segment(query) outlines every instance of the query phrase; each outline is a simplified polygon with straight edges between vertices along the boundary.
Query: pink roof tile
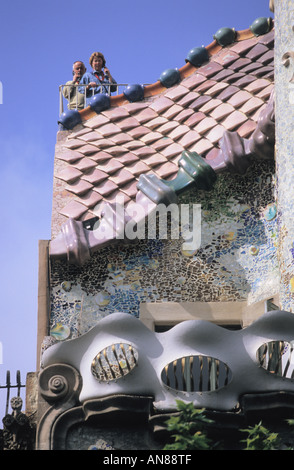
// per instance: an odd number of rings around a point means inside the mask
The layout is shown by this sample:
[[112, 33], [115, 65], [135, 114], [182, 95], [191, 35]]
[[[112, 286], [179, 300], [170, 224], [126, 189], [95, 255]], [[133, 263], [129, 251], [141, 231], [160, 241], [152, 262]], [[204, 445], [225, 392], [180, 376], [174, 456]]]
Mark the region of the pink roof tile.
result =
[[199, 122], [204, 118], [205, 118], [205, 114], [204, 113], [199, 111], [192, 114], [185, 122], [185, 124], [192, 128]]
[[184, 96], [186, 96], [188, 90], [187, 87], [180, 85], [178, 85], [169, 90], [165, 95], [166, 97], [171, 99], [175, 101], [177, 101]]
[[121, 191], [130, 198], [134, 198], [136, 196], [137, 192], [137, 181], [133, 182], [130, 182], [126, 184], [121, 186]]
[[223, 66], [229, 66], [231, 63], [239, 58], [239, 55], [231, 50], [226, 49], [222, 50], [220, 54], [219, 53], [215, 59], [216, 62]]
[[190, 77], [183, 81], [183, 83], [189, 90], [193, 90], [202, 83], [206, 81], [206, 78], [202, 75], [198, 73], [195, 73]]
[[172, 100], [163, 96], [156, 100], [150, 104], [150, 108], [157, 112], [159, 114], [163, 113], [165, 111], [169, 108], [174, 104]]
[[104, 151], [96, 151], [95, 153], [90, 155], [89, 158], [97, 163], [103, 162], [110, 159], [111, 157], [111, 156], [108, 152]]
[[144, 102], [133, 102], [131, 103], [124, 103], [122, 107], [127, 110], [130, 114], [133, 114], [138, 112], [145, 108], [148, 108], [148, 103]]
[[189, 149], [190, 151], [194, 151], [201, 155], [205, 154], [207, 151], [212, 149], [213, 147], [213, 143], [207, 139], [205, 137], [197, 142], [191, 147]]
[[199, 110], [199, 111], [204, 113], [207, 114], [211, 113], [212, 110], [219, 106], [223, 102], [219, 99], [216, 99], [212, 98], [212, 99], [202, 106]]
[[187, 106], [192, 102], [196, 100], [199, 96], [199, 93], [195, 92], [196, 91], [193, 91], [189, 92], [178, 101], [178, 104], [183, 107]]
[[86, 121], [84, 125], [89, 128], [94, 129], [98, 127], [102, 124], [107, 124], [105, 123], [109, 122], [109, 118], [101, 114], [100, 114], [87, 121]]
[[75, 151], [69, 150], [65, 150], [64, 152], [60, 153], [59, 158], [61, 160], [63, 160], [69, 163], [71, 163], [75, 162], [83, 157], [83, 154], [80, 153]]
[[80, 140], [78, 139], [69, 139], [64, 145], [65, 148], [74, 150], [74, 149], [83, 147], [82, 146], [82, 144]]
[[106, 181], [95, 185], [95, 191], [96, 191], [102, 196], [107, 196], [112, 193], [113, 193], [113, 191], [117, 190], [118, 186], [118, 185], [109, 179]]
[[125, 168], [123, 168], [112, 174], [109, 178], [109, 180], [113, 181], [117, 186], [122, 185], [134, 180], [134, 177], [132, 173]]
[[206, 134], [206, 138], [211, 142], [214, 144], [216, 144], [222, 137], [225, 130], [225, 128], [221, 125], [217, 125], [214, 127]]
[[87, 209], [88, 208], [92, 208], [98, 204], [102, 199], [102, 195], [93, 190], [89, 190], [85, 195], [83, 195], [79, 198], [79, 202], [85, 205]]
[[177, 173], [178, 171], [178, 165], [172, 162], [166, 162], [165, 164], [164, 162], [156, 172], [159, 177], [163, 179], [165, 179], [172, 175]]
[[189, 131], [189, 127], [186, 125], [180, 125], [176, 127], [167, 135], [173, 140], [176, 141], [179, 139]]
[[136, 161], [137, 162], [132, 163], [127, 167], [128, 169], [133, 175], [137, 176], [141, 174], [141, 173], [145, 173], [149, 171], [150, 169], [147, 164], [140, 160]]
[[66, 167], [64, 170], [60, 171], [56, 177], [69, 183], [77, 180], [82, 176], [82, 172], [77, 169], [73, 167]]
[[93, 188], [93, 185], [81, 179], [79, 180], [74, 182], [69, 185], [67, 185], [65, 189], [77, 195], [83, 195]]
[[167, 158], [160, 154], [160, 153], [156, 153], [152, 155], [151, 155], [148, 157], [144, 158], [144, 163], [149, 167], [152, 169], [163, 163], [167, 162]]
[[174, 143], [173, 143], [161, 151], [162, 155], [163, 155], [168, 158], [170, 158], [180, 154], [183, 150], [183, 148], [180, 144]]
[[136, 118], [132, 117], [128, 117], [127, 119], [124, 119], [120, 121], [117, 121], [116, 124], [120, 129], [122, 131], [127, 131], [130, 129], [132, 129], [139, 126], [140, 124], [138, 120]]
[[117, 125], [112, 123], [108, 123], [104, 125], [99, 127], [99, 132], [105, 137], [109, 137], [113, 135], [121, 132], [121, 128]]
[[249, 100], [250, 100], [252, 95], [248, 92], [243, 90], [241, 90], [231, 96], [227, 102], [227, 103], [236, 108], [240, 107], [241, 106]]
[[129, 164], [134, 162], [138, 160], [138, 156], [131, 152], [127, 152], [120, 156], [115, 159], [122, 164], [124, 166], [128, 166]]
[[195, 130], [200, 134], [204, 134], [209, 130], [215, 126], [217, 124], [215, 120], [211, 117], [205, 117], [200, 123], [195, 126]]
[[156, 112], [150, 108], [144, 108], [138, 112], [134, 115], [137, 121], [141, 124], [142, 124], [149, 121], [154, 118], [157, 118], [158, 116]]
[[256, 93], [261, 91], [263, 88], [267, 87], [270, 83], [268, 80], [263, 78], [264, 79], [258, 79], [253, 81], [249, 84], [247, 85], [245, 89], [250, 92], [252, 93]]
[[255, 37], [253, 37], [246, 40], [238, 42], [231, 47], [230, 50], [240, 55], [244, 55], [251, 49], [255, 46], [258, 41], [259, 40]]
[[155, 132], [150, 131], [150, 132], [141, 137], [141, 139], [140, 140], [146, 144], [147, 145], [148, 145], [153, 142], [159, 140], [162, 136], [162, 134], [158, 132], [154, 131]]
[[108, 120], [113, 122], [124, 118], [129, 117], [130, 113], [124, 108], [120, 107], [116, 107], [102, 112], [101, 114], [107, 118]]
[[149, 133], [149, 129], [143, 126], [139, 126], [132, 129], [128, 130], [128, 134], [134, 139], [139, 138], [144, 135], [148, 133]]
[[152, 148], [153, 148], [158, 152], [172, 143], [172, 139], [165, 136], [160, 139], [150, 144]]
[[66, 216], [66, 217], [75, 219], [79, 220], [82, 215], [84, 215], [87, 211], [87, 207], [83, 204], [75, 200], [71, 200], [70, 202], [66, 204], [64, 208], [60, 209], [60, 214]]
[[210, 61], [209, 63], [199, 68], [198, 72], [202, 74], [206, 77], [208, 78], [213, 76], [214, 75], [218, 72], [222, 70], [222, 66], [216, 62], [214, 61]]
[[180, 113], [183, 109], [180, 105], [176, 104], [175, 104], [169, 108], [163, 113], [163, 117], [164, 117], [167, 119], [172, 119]]
[[240, 111], [246, 114], [251, 114], [262, 106], [264, 102], [261, 99], [257, 97], [251, 97], [240, 109]]
[[99, 183], [109, 177], [107, 173], [96, 168], [90, 172], [87, 172], [84, 176], [83, 174], [82, 179], [94, 185], [97, 183]]
[[196, 92], [199, 94], [205, 93], [206, 92], [206, 94], [210, 94], [211, 93], [207, 93], [212, 87], [216, 85], [217, 82], [214, 80], [206, 80], [206, 81], [202, 83], [202, 84], [195, 88], [195, 92]]
[[151, 130], [156, 129], [156, 131], [158, 127], [168, 122], [168, 119], [164, 117], [160, 116], [157, 117], [148, 122], [146, 122], [146, 125], [147, 129]]
[[96, 164], [92, 159], [86, 157], [84, 158], [83, 158], [76, 163], [73, 164], [74, 168], [75, 168], [83, 172], [86, 171], [90, 170], [94, 168], [95, 168]]
[[123, 164], [121, 163], [116, 159], [111, 159], [107, 161], [99, 164], [99, 166], [97, 166], [97, 169], [99, 169], [109, 174], [115, 173], [118, 170], [122, 168], [123, 168]]
[[233, 130], [245, 122], [246, 122], [247, 118], [246, 115], [238, 111], [235, 111], [225, 119], [222, 124], [228, 130]]
[[221, 104], [215, 108], [213, 110], [210, 114], [212, 118], [214, 118], [216, 121], [223, 120], [223, 119], [234, 111], [234, 107], [229, 103], [228, 102], [226, 103], [221, 102]]
[[172, 121], [167, 121], [166, 119], [166, 122], [159, 128], [156, 130], [159, 132], [164, 136], [170, 132], [173, 129], [178, 126], [178, 122], [176, 120]]
[[132, 141], [132, 137], [126, 133], [122, 132], [122, 133], [112, 136], [112, 140], [115, 144], [120, 145], [124, 144], [128, 142]]
[[213, 97], [218, 94], [224, 89], [228, 87], [228, 84], [224, 82], [214, 82], [213, 86], [211, 88], [209, 87], [207, 91], [204, 93], [206, 94]]
[[83, 155], [87, 155], [86, 156], [93, 154], [97, 152], [97, 146], [89, 144], [85, 145], [82, 145], [84, 146], [79, 149], [80, 152], [82, 150]]
[[255, 59], [256, 59], [261, 56], [266, 52], [268, 51], [268, 48], [264, 45], [260, 43], [258, 43], [247, 53], [246, 57], [252, 60]]
[[256, 128], [256, 122], [251, 120], [248, 120], [242, 124], [238, 129], [238, 133], [241, 137], [246, 138], [251, 135]]
[[174, 118], [176, 122], [182, 123], [184, 121], [193, 114], [193, 110], [188, 108], [184, 109], [178, 114]]
[[194, 130], [189, 130], [188, 132], [184, 134], [182, 138], [178, 141], [179, 145], [183, 146], [184, 149], [188, 149], [190, 147], [199, 140], [201, 139], [201, 137], [199, 133]]

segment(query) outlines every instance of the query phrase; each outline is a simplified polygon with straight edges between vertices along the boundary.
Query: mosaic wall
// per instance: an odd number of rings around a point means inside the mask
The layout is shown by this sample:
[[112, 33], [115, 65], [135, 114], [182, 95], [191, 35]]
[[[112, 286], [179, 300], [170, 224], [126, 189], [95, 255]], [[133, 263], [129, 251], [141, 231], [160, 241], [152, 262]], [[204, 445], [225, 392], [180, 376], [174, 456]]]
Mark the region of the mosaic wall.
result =
[[293, 31], [294, 17], [293, 2], [276, 2], [275, 9], [276, 26], [275, 67], [276, 97], [276, 104], [275, 108], [276, 120], [276, 157], [278, 189], [279, 215], [279, 257], [281, 265], [280, 302], [283, 309], [294, 312], [294, 234], [293, 201], [294, 150], [293, 140], [294, 132], [294, 84], [293, 80], [294, 70], [294, 61], [290, 58], [288, 66], [285, 66], [284, 54], [289, 53], [293, 54], [294, 48], [294, 29]]
[[147, 239], [108, 247], [95, 254], [90, 261], [81, 267], [73, 266], [59, 260], [51, 261], [51, 335], [58, 339], [63, 339], [69, 335], [75, 337], [86, 332], [104, 316], [117, 311], [123, 311], [139, 317], [140, 302], [228, 301], [246, 300], [250, 303], [270, 297], [278, 292], [279, 282], [277, 259], [277, 219], [275, 198], [274, 163], [260, 162], [253, 165], [244, 176], [226, 174], [220, 175], [212, 191], [208, 192], [191, 190], [180, 197], [179, 203], [201, 204], [202, 221], [201, 226], [201, 246], [196, 252], [186, 252], [182, 250], [183, 239]]

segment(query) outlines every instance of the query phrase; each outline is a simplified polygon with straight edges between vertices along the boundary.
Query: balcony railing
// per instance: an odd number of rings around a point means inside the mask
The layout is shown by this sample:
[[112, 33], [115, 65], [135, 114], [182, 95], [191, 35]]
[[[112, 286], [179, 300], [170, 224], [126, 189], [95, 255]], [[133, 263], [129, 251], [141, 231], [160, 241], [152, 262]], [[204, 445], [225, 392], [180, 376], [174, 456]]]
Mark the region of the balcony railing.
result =
[[[68, 85], [64, 84], [59, 86], [59, 113], [62, 114], [66, 108], [68, 110], [68, 104], [71, 100], [71, 96], [76, 97], [72, 101], [70, 110], [71, 109], [81, 109], [81, 104], [79, 108], [78, 104], [79, 94], [84, 96], [82, 100], [81, 100], [83, 104], [82, 108], [85, 108], [87, 105], [87, 100], [90, 96], [86, 96], [86, 93], [80, 93], [80, 91], [77, 91], [77, 88], [86, 88], [87, 84], [76, 84]], [[107, 94], [112, 95], [120, 95], [129, 84], [123, 83], [111, 84], [107, 84], [103, 83], [103, 84], [97, 86], [97, 88], [102, 88], [107, 90]], [[111, 92], [111, 87], [115, 86], [117, 91]], [[65, 99], [64, 94], [65, 87], [68, 95]], [[94, 87], [92, 91], [92, 96], [94, 96], [95, 92]], [[73, 87], [75, 89], [72, 93]]]

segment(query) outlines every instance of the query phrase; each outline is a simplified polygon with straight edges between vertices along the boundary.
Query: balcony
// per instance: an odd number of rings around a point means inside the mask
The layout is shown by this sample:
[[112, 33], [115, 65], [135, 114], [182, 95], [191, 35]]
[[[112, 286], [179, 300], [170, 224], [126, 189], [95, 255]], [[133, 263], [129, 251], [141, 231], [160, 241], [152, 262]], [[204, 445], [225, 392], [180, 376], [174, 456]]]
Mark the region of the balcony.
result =
[[[63, 84], [59, 86], [59, 114], [61, 114], [67, 109], [78, 109], [80, 110], [88, 107], [87, 100], [89, 100], [89, 95], [87, 98], [86, 93], [81, 94], [79, 90], [77, 94], [77, 88], [86, 88], [87, 84], [75, 84], [69, 85]], [[122, 94], [125, 89], [130, 84], [122, 83], [115, 83], [116, 91], [111, 91], [112, 84], [103, 84], [97, 88], [102, 89], [98, 93], [105, 92], [109, 95], [113, 96]], [[92, 91], [92, 96], [98, 92], [94, 93], [94, 88]], [[142, 85], [146, 86], [147, 84]]]

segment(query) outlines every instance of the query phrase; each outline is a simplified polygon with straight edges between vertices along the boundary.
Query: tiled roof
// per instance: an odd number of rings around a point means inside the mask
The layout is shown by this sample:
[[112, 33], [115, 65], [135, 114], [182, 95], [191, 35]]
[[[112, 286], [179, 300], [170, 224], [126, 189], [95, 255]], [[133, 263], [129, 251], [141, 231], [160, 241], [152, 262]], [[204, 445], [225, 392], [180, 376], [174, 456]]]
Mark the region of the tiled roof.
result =
[[180, 79], [172, 86], [163, 86], [162, 81], [145, 87], [143, 99], [131, 103], [124, 94], [110, 98], [110, 107], [97, 113], [89, 107], [79, 113], [81, 121], [70, 131], [56, 153], [55, 164], [54, 209], [63, 217], [83, 221], [98, 215], [105, 202], [113, 202], [119, 197], [126, 204], [136, 198], [139, 175], [155, 174], [160, 180], [171, 180], [176, 177], [179, 168], [178, 163], [183, 151], [195, 152], [205, 159], [216, 172], [222, 170], [225, 162], [220, 162], [220, 140], [226, 132], [237, 132], [241, 139], [249, 140], [256, 129], [259, 116], [266, 107], [274, 87], [274, 30], [269, 28], [265, 34], [255, 35], [250, 29], [235, 33], [233, 42], [223, 47], [216, 39], [206, 49], [209, 59], [198, 67], [189, 62], [177, 71]]

